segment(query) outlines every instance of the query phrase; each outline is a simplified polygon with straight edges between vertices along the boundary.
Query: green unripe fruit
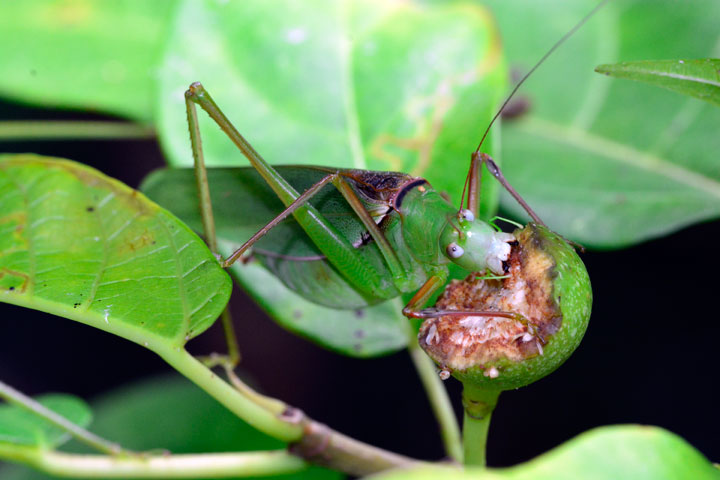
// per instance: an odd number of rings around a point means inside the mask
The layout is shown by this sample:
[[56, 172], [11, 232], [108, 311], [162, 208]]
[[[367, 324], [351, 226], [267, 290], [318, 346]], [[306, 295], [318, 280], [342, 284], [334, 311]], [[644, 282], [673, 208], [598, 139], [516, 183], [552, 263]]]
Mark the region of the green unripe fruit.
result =
[[419, 343], [444, 372], [449, 372], [465, 384], [495, 390], [508, 390], [527, 385], [549, 374], [562, 364], [578, 346], [586, 330], [591, 310], [592, 296], [589, 278], [584, 265], [573, 248], [557, 234], [540, 225], [530, 224], [513, 232], [516, 240], [507, 263], [507, 279], [481, 279], [478, 274], [472, 274], [462, 281], [452, 281], [436, 304], [437, 309], [449, 310], [494, 312], [498, 311], [514, 313], [513, 318], [480, 316], [445, 316], [426, 320], [420, 328]]

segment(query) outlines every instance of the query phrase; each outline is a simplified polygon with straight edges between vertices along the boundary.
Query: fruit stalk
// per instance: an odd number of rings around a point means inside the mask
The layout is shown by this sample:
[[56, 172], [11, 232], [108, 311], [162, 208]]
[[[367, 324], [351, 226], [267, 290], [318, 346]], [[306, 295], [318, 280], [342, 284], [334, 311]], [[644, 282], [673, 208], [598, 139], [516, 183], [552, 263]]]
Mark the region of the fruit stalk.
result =
[[463, 389], [463, 399], [464, 415], [463, 428], [464, 462], [467, 465], [486, 467], [486, 449], [487, 437], [492, 413], [497, 403], [500, 391], [476, 386], [466, 383]]

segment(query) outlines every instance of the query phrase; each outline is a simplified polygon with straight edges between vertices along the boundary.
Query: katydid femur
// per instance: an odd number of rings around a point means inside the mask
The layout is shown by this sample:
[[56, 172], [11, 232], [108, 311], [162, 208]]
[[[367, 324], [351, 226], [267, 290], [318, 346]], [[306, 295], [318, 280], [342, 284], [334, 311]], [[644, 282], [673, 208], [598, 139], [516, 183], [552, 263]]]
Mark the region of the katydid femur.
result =
[[[191, 141], [203, 209], [209, 208], [209, 198], [196, 108], [197, 104], [212, 118], [251, 163], [252, 167], [286, 207], [222, 263], [227, 268], [252, 248], [252, 257], [259, 260], [289, 288], [310, 301], [335, 308], [353, 309], [375, 304], [408, 292], [417, 291], [402, 311], [405, 316], [416, 318], [436, 317], [449, 314], [512, 318], [525, 322], [517, 313], [492, 311], [457, 312], [423, 309], [432, 295], [445, 284], [448, 276], [448, 264], [454, 263], [471, 272], [488, 271], [496, 275], [504, 275], [514, 239], [513, 235], [497, 231], [490, 225], [478, 219], [480, 176], [483, 163], [537, 223], [545, 225], [506, 180], [490, 156], [480, 152], [482, 142], [493, 124], [521, 84], [550, 54], [600, 8], [603, 2], [557, 42], [515, 87], [491, 122], [472, 156], [461, 208], [455, 207], [423, 179], [400, 173], [304, 166], [288, 167], [273, 167], [265, 161], [236, 129], [200, 83], [192, 83], [185, 95]], [[303, 248], [296, 250], [291, 243], [277, 248], [271, 245], [258, 248], [257, 242], [277, 225], [292, 216], [304, 233]], [[341, 219], [310, 201], [333, 188], [353, 213]], [[300, 194], [293, 185], [299, 176], [309, 186]], [[204, 215], [206, 233], [214, 229], [209, 215]]]

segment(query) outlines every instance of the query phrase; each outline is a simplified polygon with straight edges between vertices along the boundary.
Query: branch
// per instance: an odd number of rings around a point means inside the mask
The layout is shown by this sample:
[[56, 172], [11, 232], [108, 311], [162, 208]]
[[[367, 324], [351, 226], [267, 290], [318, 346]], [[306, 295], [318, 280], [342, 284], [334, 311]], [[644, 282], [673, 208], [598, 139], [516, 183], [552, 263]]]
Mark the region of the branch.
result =
[[321, 423], [311, 420], [300, 413], [304, 426], [304, 435], [300, 441], [290, 445], [289, 451], [313, 463], [359, 477], [378, 473], [389, 469], [404, 468], [420, 465], [422, 462], [361, 442], [338, 432]]
[[166, 351], [156, 351], [172, 366], [207, 392], [243, 420], [264, 433], [291, 444], [289, 449], [292, 453], [309, 461], [350, 474], [360, 476], [379, 472], [392, 468], [407, 468], [421, 463], [420, 461], [390, 452], [353, 439], [311, 419], [302, 412], [276, 399], [259, 394], [237, 378], [233, 378], [234, 388], [183, 349], [171, 349]]
[[67, 432], [78, 440], [99, 451], [113, 455], [122, 454], [130, 455], [134, 453], [126, 450], [125, 450], [118, 444], [104, 439], [81, 427], [29, 397], [0, 381], [0, 398], [4, 399], [8, 402], [26, 410], [55, 426]]
[[0, 141], [41, 140], [84, 140], [151, 139], [155, 137], [155, 130], [151, 127], [130, 123], [102, 121], [67, 121], [30, 120], [26, 121], [0, 121]]
[[229, 478], [266, 476], [293, 473], [306, 469], [308, 463], [284, 450], [231, 453], [195, 454], [182, 454], [159, 456], [145, 456], [123, 457], [99, 455], [70, 454], [24, 446], [0, 444], [0, 458], [24, 464], [51, 475], [74, 478], [120, 478], [124, 479], [139, 478]]

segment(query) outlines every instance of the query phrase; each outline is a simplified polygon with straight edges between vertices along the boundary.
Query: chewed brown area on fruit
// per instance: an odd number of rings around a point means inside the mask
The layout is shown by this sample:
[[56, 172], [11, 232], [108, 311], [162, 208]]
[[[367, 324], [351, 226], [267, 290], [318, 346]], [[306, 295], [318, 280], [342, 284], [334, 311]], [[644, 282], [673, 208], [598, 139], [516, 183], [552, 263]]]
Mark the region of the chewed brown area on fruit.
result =
[[462, 371], [472, 367], [484, 368], [484, 375], [494, 378], [500, 374], [495, 365], [500, 361], [520, 362], [528, 358], [543, 354], [543, 347], [561, 326], [562, 314], [553, 296], [553, 281], [555, 274], [555, 262], [542, 245], [543, 240], [536, 229], [529, 227], [514, 233], [517, 240], [506, 263], [507, 278], [482, 280], [483, 273], [474, 273], [461, 281], [456, 280], [450, 283], [435, 305], [439, 310], [505, 312], [516, 314], [515, 318], [476, 316], [445, 316], [427, 319], [421, 327], [419, 335], [420, 346], [443, 368], [452, 371]]

